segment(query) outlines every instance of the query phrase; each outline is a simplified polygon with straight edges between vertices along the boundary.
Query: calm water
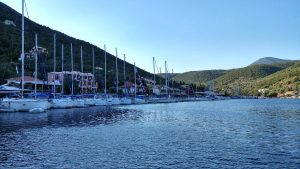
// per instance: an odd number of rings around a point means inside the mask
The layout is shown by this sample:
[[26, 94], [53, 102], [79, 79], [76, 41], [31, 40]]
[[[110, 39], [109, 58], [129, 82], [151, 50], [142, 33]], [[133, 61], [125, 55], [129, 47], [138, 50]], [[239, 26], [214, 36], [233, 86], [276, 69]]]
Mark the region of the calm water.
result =
[[0, 168], [300, 168], [300, 100], [230, 100], [226, 101], [178, 103], [150, 105], [127, 106], [116, 108], [95, 108], [68, 110], [53, 110], [40, 114], [18, 113], [0, 113]]

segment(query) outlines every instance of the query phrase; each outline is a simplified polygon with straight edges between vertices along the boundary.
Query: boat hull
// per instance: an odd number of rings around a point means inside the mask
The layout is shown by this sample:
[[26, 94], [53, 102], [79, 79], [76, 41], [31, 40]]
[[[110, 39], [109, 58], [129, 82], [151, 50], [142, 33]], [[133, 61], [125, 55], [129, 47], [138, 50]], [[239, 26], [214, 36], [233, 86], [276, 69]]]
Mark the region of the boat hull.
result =
[[95, 105], [98, 106], [106, 106], [107, 104], [107, 103], [106, 99], [102, 98], [98, 98], [96, 99], [95, 100]]
[[54, 99], [52, 100], [51, 101], [51, 108], [55, 108], [53, 109], [57, 108], [57, 109], [72, 108], [73, 106], [73, 101], [70, 99]]
[[78, 108], [83, 107], [87, 107], [85, 104], [84, 100], [82, 99], [76, 99], [72, 100], [73, 103], [73, 107]]
[[88, 106], [95, 106], [95, 99], [84, 99], [84, 104]]
[[132, 103], [131, 98], [121, 98], [120, 100], [120, 104], [124, 105], [128, 105]]
[[47, 100], [43, 100], [27, 99], [4, 99], [1, 103], [1, 107], [4, 111], [6, 109], [9, 111], [13, 111], [28, 112], [33, 109], [40, 109], [47, 110], [48, 108], [48, 102]]
[[107, 105], [119, 105], [120, 103], [120, 99], [118, 98], [108, 98], [107, 101]]

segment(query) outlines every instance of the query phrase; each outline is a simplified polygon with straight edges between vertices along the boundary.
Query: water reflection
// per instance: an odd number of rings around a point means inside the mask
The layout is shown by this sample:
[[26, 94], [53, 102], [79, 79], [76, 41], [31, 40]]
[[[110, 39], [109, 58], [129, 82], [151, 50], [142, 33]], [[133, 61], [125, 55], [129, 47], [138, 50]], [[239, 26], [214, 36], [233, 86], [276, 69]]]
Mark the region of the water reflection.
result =
[[49, 110], [43, 113], [37, 113], [19, 112], [11, 113], [13, 112], [5, 113], [0, 113], [0, 132], [10, 131], [22, 128], [33, 128], [49, 126], [56, 127], [80, 126], [93, 125], [104, 125], [113, 124], [121, 121], [132, 120], [138, 120], [140, 116], [140, 112], [135, 110], [130, 110], [122, 108], [122, 109], [114, 107], [88, 107], [90, 108], [66, 109], [55, 109]]

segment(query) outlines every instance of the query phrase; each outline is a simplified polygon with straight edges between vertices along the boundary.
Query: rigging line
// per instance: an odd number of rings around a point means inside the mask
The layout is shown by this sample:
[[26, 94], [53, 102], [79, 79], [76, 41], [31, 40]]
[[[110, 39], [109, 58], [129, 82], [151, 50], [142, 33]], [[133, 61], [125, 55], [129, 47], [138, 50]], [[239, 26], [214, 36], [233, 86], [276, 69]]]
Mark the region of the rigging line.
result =
[[[46, 79], [45, 81], [46, 77], [46, 72], [47, 72], [43, 59], [39, 54], [37, 48], [37, 47], [38, 46], [34, 45], [36, 56], [37, 54], [37, 58], [39, 58], [38, 60], [39, 64], [42, 63], [42, 68], [40, 69], [44, 69], [41, 71], [43, 71], [42, 75], [43, 83], [45, 83]], [[24, 0], [24, 4], [28, 20], [31, 20], [30, 19], [28, 10], [26, 0]], [[32, 37], [33, 42], [35, 42], [34, 33], [35, 32], [31, 31]], [[30, 28], [32, 26], [30, 22], [31, 21], [29, 21], [28, 25], [29, 25]], [[48, 84], [48, 79], [47, 82]], [[32, 30], [31, 28], [30, 30]], [[39, 61], [40, 60], [42, 61]]]
[[157, 64], [156, 60], [153, 61], [155, 61], [155, 65], [157, 70], [157, 72], [161, 72], [160, 71]]
[[25, 7], [28, 19], [30, 19], [29, 16], [27, 7], [26, 0], [24, 0]]

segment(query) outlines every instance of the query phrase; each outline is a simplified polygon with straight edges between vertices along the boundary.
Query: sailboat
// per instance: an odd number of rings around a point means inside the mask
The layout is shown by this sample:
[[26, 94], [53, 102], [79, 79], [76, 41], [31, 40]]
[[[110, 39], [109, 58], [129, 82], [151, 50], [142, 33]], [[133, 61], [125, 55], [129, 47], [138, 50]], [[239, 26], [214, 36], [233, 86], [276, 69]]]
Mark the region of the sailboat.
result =
[[[73, 99], [73, 107], [87, 107], [87, 105], [85, 105], [85, 102], [83, 98], [83, 81], [84, 79], [83, 75], [84, 77], [83, 70], [83, 58], [82, 54], [83, 56], [82, 45], [81, 48], [81, 53], [80, 51], [81, 55], [80, 53], [81, 61], [81, 74], [80, 72], [81, 80], [81, 96], [82, 97], [78, 98], [77, 97]], [[73, 57], [72, 58], [72, 66], [73, 64]], [[72, 74], [73, 72], [73, 65], [72, 67]], [[73, 55], [72, 52], [70, 53]], [[73, 84], [73, 81], [72, 82]]]
[[[97, 102], [95, 95], [95, 90], [93, 87], [93, 98], [88, 98], [84, 99], [84, 101], [85, 105], [90, 106], [95, 106], [96, 104], [96, 100]], [[93, 73], [95, 76], [94, 65], [94, 48], [92, 49], [93, 63]], [[94, 83], [92, 85], [94, 88]]]
[[[103, 97], [96, 95], [95, 88], [93, 89], [94, 99], [93, 97], [94, 102], [94, 105], [97, 106], [104, 106], [108, 105], [106, 103], [106, 99]], [[94, 72], [95, 68], [94, 66], [95, 62], [94, 53], [94, 47], [92, 51], [93, 59], [93, 73], [95, 77], [95, 70]]]
[[[54, 108], [71, 108], [73, 107], [73, 103], [71, 99], [69, 98], [65, 98], [63, 97], [64, 93], [64, 82], [63, 84], [64, 78], [64, 61], [63, 63], [64, 57], [64, 46], [62, 43], [62, 72], [61, 76], [62, 76], [61, 82], [62, 80], [61, 87], [61, 98], [56, 98], [56, 94], [54, 91], [54, 97], [51, 101], [51, 107]], [[56, 60], [55, 54], [56, 56], [55, 43], [56, 45], [55, 33], [54, 35], [54, 77], [56, 74], [55, 69], [56, 65], [55, 58]], [[55, 76], [54, 79], [54, 87], [56, 82], [55, 81]], [[54, 90], [55, 92], [55, 89]]]
[[136, 65], [134, 62], [134, 83], [135, 81], [134, 87], [135, 85], [134, 94], [134, 103], [137, 104], [141, 104], [146, 102], [144, 97], [142, 96], [137, 96], [137, 84], [136, 79], [137, 81], [136, 77], [137, 71]]
[[125, 62], [126, 58], [124, 53], [124, 62], [122, 63], [124, 63], [123, 67], [124, 67], [123, 71], [125, 72], [123, 72], [124, 76], [124, 83], [125, 93], [125, 97], [122, 97], [120, 100], [120, 104], [131, 104], [131, 98], [126, 95], [128, 95], [126, 87], [126, 60]]
[[73, 45], [71, 42], [70, 46], [71, 60], [71, 82], [72, 80], [71, 87], [71, 97], [72, 107], [85, 107], [84, 101], [81, 99], [74, 97], [74, 71], [73, 56]]
[[[110, 105], [111, 100], [109, 98], [106, 91], [107, 91], [106, 88], [106, 46], [104, 43], [104, 52], [105, 50], [104, 58], [105, 62], [104, 60], [105, 64], [104, 73], [105, 74], [104, 77], [104, 96], [94, 95], [95, 103], [96, 106], [105, 106]], [[94, 71], [94, 51], [93, 53], [93, 73]]]
[[[24, 10], [25, 0], [22, 0], [22, 51], [21, 55], [22, 65], [22, 82], [21, 80], [22, 85], [21, 94], [22, 98], [17, 99], [13, 99], [7, 98], [3, 99], [1, 103], [1, 108], [4, 108], [4, 111], [17, 111], [36, 112], [42, 112], [48, 109], [48, 101], [46, 100], [37, 100], [36, 97], [36, 86], [35, 89], [35, 99], [25, 98], [24, 97], [24, 71]], [[37, 35], [35, 41], [36, 41], [35, 48], [35, 60], [36, 58], [35, 67], [35, 74], [37, 74]], [[35, 75], [35, 79], [38, 79], [37, 78], [37, 75]], [[36, 80], [34, 81], [36, 82], [38, 80]]]
[[115, 71], [116, 77], [116, 97], [111, 97], [107, 98], [107, 100], [108, 104], [113, 105], [118, 105], [120, 104], [120, 100], [118, 96], [118, 68], [117, 61], [118, 57], [117, 48], [116, 49], [116, 57], [115, 55], [116, 59], [116, 67]]

